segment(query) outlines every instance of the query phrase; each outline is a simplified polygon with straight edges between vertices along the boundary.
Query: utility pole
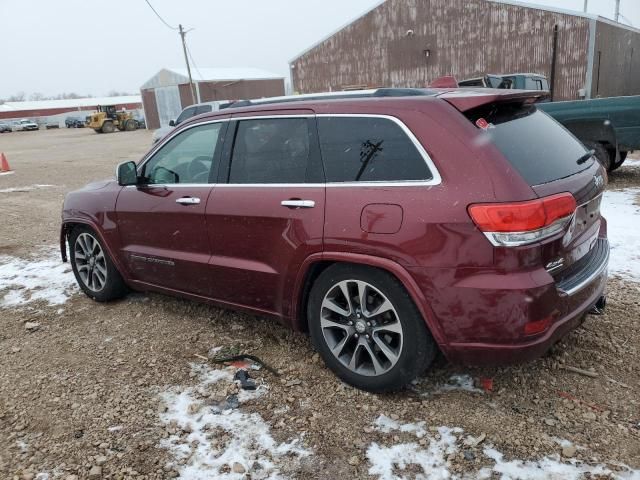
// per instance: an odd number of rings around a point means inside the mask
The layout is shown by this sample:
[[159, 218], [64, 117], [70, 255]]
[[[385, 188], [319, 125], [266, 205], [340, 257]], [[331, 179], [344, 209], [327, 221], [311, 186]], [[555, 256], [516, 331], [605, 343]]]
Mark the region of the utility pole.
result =
[[187, 32], [184, 31], [183, 26], [179, 23], [179, 32], [181, 37], [184, 55], [188, 74], [190, 86], [191, 88], [192, 104], [196, 104], [196, 98], [195, 87], [193, 81], [189, 62], [186, 45], [185, 37]]
[[588, 11], [588, 0], [584, 0], [584, 13], [587, 13]]
[[619, 22], [620, 16], [620, 0], [616, 0], [615, 11], [615, 17], [614, 17], [616, 22]]

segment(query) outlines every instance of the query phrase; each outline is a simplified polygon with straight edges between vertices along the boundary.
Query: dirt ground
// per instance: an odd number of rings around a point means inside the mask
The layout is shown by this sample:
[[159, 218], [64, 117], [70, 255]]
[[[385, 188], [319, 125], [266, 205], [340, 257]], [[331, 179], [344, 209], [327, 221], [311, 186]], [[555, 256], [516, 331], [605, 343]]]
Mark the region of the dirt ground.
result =
[[[604, 465], [613, 472], [599, 477], [637, 478], [625, 466], [640, 470], [640, 283], [612, 278], [608, 287], [609, 301], [605, 315], [588, 317], [585, 323], [557, 345], [549, 355], [526, 365], [501, 368], [469, 368], [450, 365], [441, 359], [412, 389], [391, 395], [370, 395], [341, 384], [315, 355], [306, 336], [293, 333], [269, 320], [153, 294], [133, 294], [119, 302], [103, 305], [75, 292], [63, 305], [51, 306], [43, 302], [14, 307], [0, 307], [0, 479], [175, 478], [188, 460], [177, 461], [163, 442], [173, 435], [186, 436], [190, 430], [162, 420], [168, 408], [160, 397], [173, 386], [197, 386], [198, 378], [191, 363], [206, 363], [194, 354], [206, 357], [213, 347], [257, 355], [281, 372], [280, 378], [262, 369], [251, 374], [266, 385], [262, 396], [241, 405], [246, 414], [259, 414], [278, 443], [297, 438], [309, 455], [285, 455], [277, 461], [280, 474], [288, 478], [309, 479], [396, 478], [371, 472], [372, 444], [382, 447], [411, 444], [427, 449], [446, 436], [435, 427], [461, 427], [455, 449], [445, 452], [446, 466], [454, 476], [480, 477], [481, 468], [493, 465], [485, 449], [491, 446], [508, 458], [534, 463], [551, 457], [567, 464]], [[0, 258], [17, 257], [37, 261], [44, 250], [58, 245], [60, 210], [65, 193], [93, 180], [112, 176], [117, 163], [128, 159], [137, 160], [149, 147], [151, 134], [146, 131], [100, 135], [86, 129], [0, 134], [0, 150], [6, 154], [15, 174], [0, 177]], [[611, 174], [609, 188], [640, 187], [640, 168], [623, 168]], [[426, 437], [397, 429], [385, 430], [374, 424], [382, 414], [398, 424], [425, 422]], [[260, 474], [232, 463], [218, 475], [185, 478], [262, 478]], [[398, 478], [420, 478], [419, 457], [403, 465], [395, 461], [393, 469]], [[453, 377], [475, 380], [476, 384], [452, 388]], [[566, 370], [567, 366], [590, 371], [589, 376]], [[496, 469], [487, 478], [500, 478]], [[237, 388], [230, 383], [225, 394]]]

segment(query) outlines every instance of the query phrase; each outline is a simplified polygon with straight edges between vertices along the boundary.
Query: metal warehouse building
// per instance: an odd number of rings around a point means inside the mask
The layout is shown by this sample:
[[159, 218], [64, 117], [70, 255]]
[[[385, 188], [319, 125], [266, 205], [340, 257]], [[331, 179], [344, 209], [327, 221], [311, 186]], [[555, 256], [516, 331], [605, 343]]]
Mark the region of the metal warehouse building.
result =
[[301, 93], [385, 86], [402, 87], [423, 87], [437, 77], [453, 74], [459, 79], [475, 77], [490, 73], [534, 72], [546, 75], [554, 85], [554, 99], [559, 100], [640, 94], [640, 31], [598, 16], [505, 0], [386, 0], [364, 15], [307, 50], [290, 62], [294, 91]]
[[95, 111], [98, 106], [115, 105], [117, 109], [137, 110], [142, 108], [141, 98], [137, 95], [131, 96], [105, 97], [96, 97], [72, 99], [8, 102], [0, 105], [0, 120], [16, 120], [27, 118], [42, 124], [54, 122], [59, 122], [60, 126], [64, 126], [64, 117], [69, 116], [77, 116], [83, 118], [91, 112]]
[[[285, 80], [283, 76], [259, 69], [253, 68], [199, 68], [191, 71], [195, 87], [196, 103], [220, 100], [230, 100], [251, 99], [284, 95], [285, 91]], [[182, 109], [194, 103], [188, 75], [186, 68], [176, 68], [174, 69], [162, 69], [141, 87], [141, 91], [148, 128], [153, 129], [168, 125], [170, 120], [176, 118]]]

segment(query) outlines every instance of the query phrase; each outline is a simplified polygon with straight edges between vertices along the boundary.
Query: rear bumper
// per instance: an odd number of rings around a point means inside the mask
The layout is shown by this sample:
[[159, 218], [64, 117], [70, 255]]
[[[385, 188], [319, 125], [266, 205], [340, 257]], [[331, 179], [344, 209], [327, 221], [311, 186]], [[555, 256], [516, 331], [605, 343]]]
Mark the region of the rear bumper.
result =
[[[554, 344], [583, 322], [585, 316], [605, 293], [609, 255], [609, 246], [605, 237], [601, 237], [589, 261], [584, 263], [571, 275], [556, 281], [544, 270], [505, 275], [491, 272], [476, 273], [449, 283], [445, 278], [455, 278], [451, 275], [436, 275], [436, 286], [432, 281], [434, 271], [428, 272], [422, 269], [413, 269], [412, 274], [431, 302], [430, 308], [445, 337], [445, 342], [439, 346], [450, 362], [477, 365], [498, 365], [525, 362], [541, 356]], [[525, 335], [525, 324], [550, 318], [550, 325], [544, 332], [529, 336]]]
[[450, 362], [473, 365], [502, 365], [520, 363], [530, 361], [542, 356], [556, 343], [571, 331], [582, 324], [586, 315], [604, 294], [606, 281], [606, 273], [604, 278], [599, 282], [599, 286], [589, 298], [580, 307], [563, 318], [556, 321], [545, 334], [533, 340], [510, 344], [474, 343], [453, 343], [448, 345], [446, 355]]

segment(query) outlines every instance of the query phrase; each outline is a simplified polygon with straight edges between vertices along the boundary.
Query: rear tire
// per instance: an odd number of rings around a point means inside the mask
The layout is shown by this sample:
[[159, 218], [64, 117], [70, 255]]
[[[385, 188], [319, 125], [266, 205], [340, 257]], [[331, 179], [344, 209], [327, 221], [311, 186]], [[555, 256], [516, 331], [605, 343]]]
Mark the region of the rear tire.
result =
[[135, 131], [137, 128], [137, 123], [135, 120], [131, 119], [129, 120], [127, 120], [125, 124], [125, 130], [128, 131]]
[[113, 122], [104, 122], [101, 128], [102, 133], [113, 133], [115, 129], [114, 126]]
[[585, 142], [584, 144], [587, 148], [595, 151], [595, 156], [598, 160], [605, 170], [610, 171], [611, 167], [611, 159], [609, 153], [603, 143], [597, 142]]
[[[435, 358], [437, 347], [420, 313], [405, 289], [395, 277], [379, 269], [359, 265], [337, 264], [326, 269], [313, 284], [307, 306], [307, 315], [312, 343], [330, 369], [345, 382], [357, 388], [373, 392], [382, 392], [396, 390], [405, 386], [425, 370]], [[365, 297], [363, 309], [360, 300]]]
[[94, 230], [86, 226], [77, 226], [71, 232], [68, 239], [71, 265], [75, 277], [80, 287], [87, 296], [99, 302], [104, 302], [119, 299], [126, 295], [128, 288], [109, 256], [101, 240]]
[[622, 166], [625, 161], [627, 157], [628, 152], [626, 151], [622, 151], [620, 152], [619, 153], [619, 160], [618, 162], [613, 164], [611, 168], [611, 172], [617, 169], [621, 166]]

